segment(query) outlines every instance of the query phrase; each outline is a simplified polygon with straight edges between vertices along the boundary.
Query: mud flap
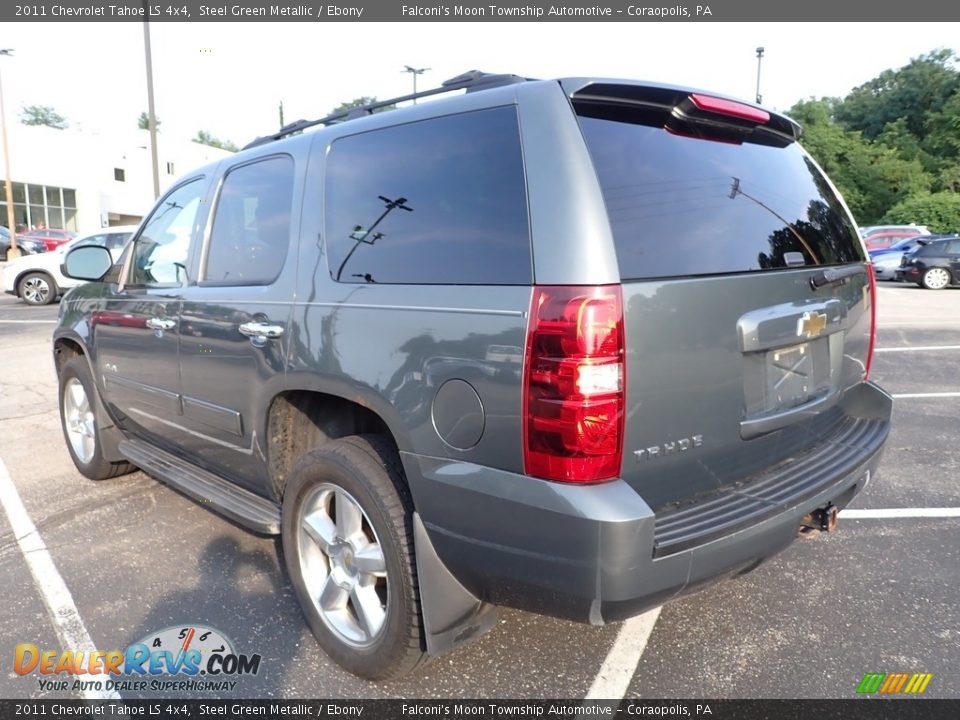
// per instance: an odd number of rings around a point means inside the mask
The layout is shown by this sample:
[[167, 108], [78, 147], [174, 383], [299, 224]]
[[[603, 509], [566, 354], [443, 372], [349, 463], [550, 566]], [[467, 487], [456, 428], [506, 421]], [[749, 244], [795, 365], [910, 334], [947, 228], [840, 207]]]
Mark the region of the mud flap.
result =
[[480, 637], [495, 624], [497, 617], [496, 607], [477, 598], [465, 588], [450, 572], [437, 555], [418, 513], [413, 512], [415, 554], [422, 611], [428, 654], [434, 657], [444, 655]]

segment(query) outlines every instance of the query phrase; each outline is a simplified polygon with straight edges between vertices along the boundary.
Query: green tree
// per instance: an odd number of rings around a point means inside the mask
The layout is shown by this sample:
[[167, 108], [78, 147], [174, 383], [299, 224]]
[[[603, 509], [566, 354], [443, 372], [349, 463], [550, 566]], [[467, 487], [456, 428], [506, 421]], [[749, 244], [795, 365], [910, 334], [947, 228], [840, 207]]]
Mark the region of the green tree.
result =
[[955, 192], [960, 192], [960, 163], [953, 163], [944, 167], [939, 174], [937, 184], [940, 189]]
[[230, 151], [231, 152], [237, 152], [239, 148], [232, 142], [221, 140], [213, 136], [207, 130], [199, 130], [193, 140], [194, 142]]
[[933, 232], [942, 233], [960, 232], [960, 194], [948, 191], [933, 193], [921, 193], [910, 196], [893, 206], [882, 218], [882, 222], [889, 223], [907, 223], [914, 222], [926, 224]]
[[[361, 96], [350, 101], [342, 103], [329, 112], [333, 114], [346, 111], [376, 102], [378, 98], [371, 96]], [[392, 104], [375, 110], [372, 112], [377, 113], [389, 110], [395, 109], [395, 105]]]
[[[142, 112], [138, 119], [138, 128], [142, 130], [149, 130], [149, 116], [147, 112]], [[161, 121], [159, 117], [155, 117], [155, 123], [157, 131], [159, 132]]]
[[21, 111], [20, 117], [22, 124], [30, 126], [46, 126], [58, 129], [64, 129], [68, 127], [68, 123], [65, 117], [56, 112], [52, 106], [33, 105], [29, 106], [24, 106]]
[[951, 49], [940, 49], [913, 59], [905, 67], [883, 71], [879, 76], [856, 88], [836, 106], [835, 118], [850, 129], [859, 130], [870, 140], [877, 138], [889, 124], [903, 117], [907, 130], [917, 138], [924, 138], [928, 131], [929, 114], [943, 107], [960, 88], [960, 77], [956, 69], [956, 56]]
[[940, 168], [940, 160], [929, 153], [919, 138], [910, 132], [905, 118], [900, 118], [888, 124], [877, 138], [876, 142], [896, 151], [899, 157], [905, 160], [918, 160], [929, 172], [937, 172]]
[[863, 224], [878, 222], [918, 222], [942, 230], [959, 230], [953, 214], [960, 188], [960, 72], [954, 51], [942, 48], [916, 58], [901, 68], [887, 70], [855, 89], [843, 99], [829, 98], [799, 102], [790, 112], [804, 127], [802, 142], [842, 192], [858, 221]]
[[923, 140], [924, 147], [932, 154], [946, 162], [960, 157], [960, 90], [959, 90], [940, 107], [929, 108], [927, 126], [928, 134]]
[[926, 170], [919, 159], [904, 159], [897, 150], [879, 142], [872, 143], [866, 140], [860, 132], [847, 129], [831, 117], [837, 103], [833, 99], [801, 101], [789, 111], [790, 115], [804, 126], [802, 143], [839, 189], [858, 222], [865, 225], [875, 222], [898, 201], [911, 194], [929, 191], [934, 183], [934, 176]]

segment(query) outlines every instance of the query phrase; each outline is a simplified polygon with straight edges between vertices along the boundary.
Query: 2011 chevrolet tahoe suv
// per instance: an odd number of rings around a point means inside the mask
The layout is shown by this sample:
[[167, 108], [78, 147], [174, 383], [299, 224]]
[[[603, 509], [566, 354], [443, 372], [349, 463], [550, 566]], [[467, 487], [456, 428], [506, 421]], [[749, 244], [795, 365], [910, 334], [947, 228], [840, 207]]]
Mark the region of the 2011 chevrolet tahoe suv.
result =
[[798, 143], [799, 127], [781, 115], [712, 94], [642, 82], [578, 79], [543, 81], [470, 73], [426, 94], [466, 89], [466, 93], [374, 115], [373, 106], [286, 128], [181, 179], [160, 199], [117, 264], [98, 248], [75, 249], [64, 262], [67, 273], [93, 282], [68, 293], [53, 337], [65, 439], [79, 472], [96, 480], [141, 468], [257, 533], [281, 534], [288, 574], [319, 645], [342, 666], [367, 678], [394, 677], [487, 631], [499, 604], [596, 624], [620, 621], [725, 576], [751, 569], [804, 534], [833, 528], [837, 513], [874, 477], [889, 427], [891, 398], [868, 380], [874, 340], [874, 282], [856, 226], [833, 186]]

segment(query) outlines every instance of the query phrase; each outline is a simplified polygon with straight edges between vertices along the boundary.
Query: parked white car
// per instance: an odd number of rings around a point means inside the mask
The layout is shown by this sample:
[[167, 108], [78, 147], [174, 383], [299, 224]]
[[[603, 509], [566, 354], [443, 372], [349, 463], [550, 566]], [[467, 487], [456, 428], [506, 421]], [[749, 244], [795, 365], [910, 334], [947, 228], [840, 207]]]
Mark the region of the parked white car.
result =
[[115, 261], [118, 257], [138, 226], [115, 226], [102, 229], [94, 233], [73, 240], [52, 251], [40, 254], [23, 256], [7, 263], [3, 270], [2, 283], [4, 292], [18, 296], [26, 303], [32, 305], [44, 305], [52, 302], [59, 297], [67, 290], [83, 283], [80, 281], [65, 277], [59, 269], [67, 250], [83, 245], [96, 245], [108, 248]]

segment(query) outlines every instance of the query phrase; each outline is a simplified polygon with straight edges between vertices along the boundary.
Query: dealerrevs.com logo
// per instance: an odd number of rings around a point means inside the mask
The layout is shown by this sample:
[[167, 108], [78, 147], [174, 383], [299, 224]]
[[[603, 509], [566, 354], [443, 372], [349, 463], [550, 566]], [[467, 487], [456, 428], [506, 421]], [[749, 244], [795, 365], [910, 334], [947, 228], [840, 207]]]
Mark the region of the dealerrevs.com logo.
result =
[[199, 625], [170, 627], [151, 634], [122, 650], [83, 652], [44, 650], [31, 643], [17, 644], [14, 654], [14, 670], [17, 675], [39, 674], [38, 682], [40, 690], [170, 691], [231, 691], [237, 686], [233, 677], [258, 674], [262, 655], [237, 653], [231, 640], [214, 628]]
[[933, 677], [932, 673], [915, 673], [899, 672], [897, 673], [866, 673], [856, 690], [858, 694], [923, 694]]

